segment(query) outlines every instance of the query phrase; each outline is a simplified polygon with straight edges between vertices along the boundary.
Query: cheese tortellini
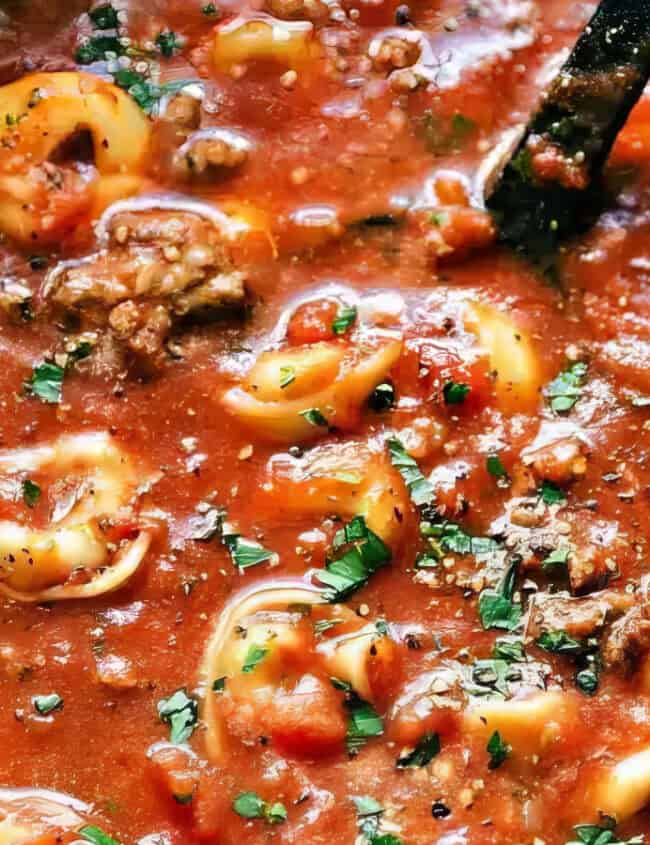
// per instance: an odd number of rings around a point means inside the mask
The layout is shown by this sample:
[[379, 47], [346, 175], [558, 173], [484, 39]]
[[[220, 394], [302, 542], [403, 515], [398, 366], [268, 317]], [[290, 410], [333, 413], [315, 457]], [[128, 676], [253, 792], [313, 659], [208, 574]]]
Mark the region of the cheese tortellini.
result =
[[241, 385], [228, 390], [222, 398], [223, 406], [262, 439], [288, 444], [316, 439], [330, 428], [350, 430], [358, 423], [363, 405], [374, 388], [384, 380], [401, 355], [402, 341], [387, 334], [361, 340], [353, 346], [335, 341], [269, 351], [261, 354]]
[[83, 815], [90, 812], [90, 807], [82, 802], [65, 795], [47, 790], [34, 789], [2, 788], [0, 792], [0, 845], [62, 845], [69, 842], [78, 841], [78, 836], [74, 834], [84, 826], [85, 822]]
[[301, 581], [282, 579], [251, 587], [235, 596], [222, 612], [206, 649], [201, 669], [201, 678], [204, 688], [202, 718], [206, 726], [205, 740], [208, 757], [217, 764], [222, 761], [237, 738], [243, 742], [261, 731], [269, 735], [274, 743], [295, 753], [318, 754], [340, 747], [346, 731], [341, 694], [332, 687], [330, 677], [348, 686], [366, 701], [374, 702], [382, 695], [383, 685], [394, 672], [397, 655], [395, 642], [385, 633], [380, 633], [374, 624], [365, 623], [346, 606], [325, 604], [320, 588]]
[[362, 515], [368, 527], [392, 548], [397, 547], [406, 527], [404, 518], [410, 508], [408, 495], [401, 477], [391, 465], [384, 452], [374, 453], [365, 444], [358, 442], [326, 444], [313, 449], [300, 459], [292, 459], [287, 455], [279, 456], [272, 461], [271, 494], [280, 494], [284, 510], [300, 514], [328, 515], [333, 513], [344, 519]]
[[[150, 122], [129, 95], [116, 86], [90, 74], [67, 72], [33, 74], [0, 88], [0, 117], [3, 127], [0, 146], [0, 230], [24, 244], [57, 242], [87, 216], [97, 216], [110, 202], [138, 191], [150, 139]], [[83, 144], [88, 137], [91, 145], [91, 162], [74, 160], [85, 155]]]
[[51, 523], [43, 528], [33, 527], [18, 521], [0, 521], [0, 592], [18, 601], [36, 602], [93, 597], [118, 588], [134, 573], [143, 560], [150, 544], [151, 531], [140, 530], [136, 537], [123, 543], [114, 555], [102, 520], [119, 517], [128, 521], [129, 535], [138, 532], [138, 526], [128, 508], [137, 490], [138, 476], [129, 456], [106, 434], [100, 432], [61, 437], [52, 444], [0, 453], [0, 473], [11, 478], [49, 477], [57, 486], [57, 498]]
[[646, 806], [650, 801], [650, 748], [646, 747], [620, 760], [613, 766], [600, 770], [595, 782], [587, 792], [590, 805], [599, 812], [611, 817], [618, 822], [622, 822], [634, 815]]
[[235, 66], [258, 61], [270, 62], [293, 69], [298, 69], [318, 57], [321, 51], [314, 37], [314, 26], [308, 21], [285, 21], [260, 13], [258, 17], [251, 19], [237, 18], [218, 28], [215, 35], [213, 56], [217, 69], [228, 72]]
[[472, 302], [467, 304], [464, 316], [465, 328], [477, 336], [479, 343], [489, 353], [490, 369], [495, 373], [495, 391], [498, 402], [504, 411], [514, 413], [533, 409], [539, 401], [541, 389], [544, 379], [539, 357], [529, 333], [516, 324], [508, 315], [492, 306], [482, 303]]

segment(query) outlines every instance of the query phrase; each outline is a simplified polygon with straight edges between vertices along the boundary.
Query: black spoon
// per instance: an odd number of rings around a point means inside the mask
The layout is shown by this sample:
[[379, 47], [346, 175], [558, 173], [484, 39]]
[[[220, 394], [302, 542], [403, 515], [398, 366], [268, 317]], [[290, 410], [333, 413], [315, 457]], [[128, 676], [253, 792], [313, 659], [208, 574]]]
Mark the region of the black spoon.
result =
[[595, 220], [605, 201], [601, 174], [616, 137], [642, 93], [650, 74], [650, 0], [602, 0], [595, 14], [583, 31], [569, 58], [549, 88], [538, 111], [529, 124], [523, 137], [487, 200], [487, 206], [496, 219], [501, 240], [533, 260], [545, 265], [551, 264], [562, 241], [588, 228]]

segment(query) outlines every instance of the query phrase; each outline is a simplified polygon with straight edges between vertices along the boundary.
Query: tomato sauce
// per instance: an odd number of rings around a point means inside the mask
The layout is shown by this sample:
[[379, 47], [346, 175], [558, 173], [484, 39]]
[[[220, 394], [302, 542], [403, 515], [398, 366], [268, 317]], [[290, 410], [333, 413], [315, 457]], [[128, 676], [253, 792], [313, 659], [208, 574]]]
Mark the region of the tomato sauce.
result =
[[[285, 842], [378, 845], [559, 845], [576, 840], [575, 825], [596, 825], [619, 841], [650, 832], [650, 776], [639, 762], [625, 787], [602, 786], [613, 767], [650, 746], [649, 621], [645, 618], [650, 477], [649, 99], [642, 100], [617, 143], [607, 171], [613, 202], [592, 231], [562, 251], [558, 283], [496, 244], [495, 226], [483, 208], [484, 193], [509, 132], [526, 118], [596, 5], [553, 0], [286, 2], [123, 0], [112, 5], [11, 0], [0, 11], [0, 136], [0, 355], [0, 584], [0, 786], [53, 792], [80, 819], [55, 823], [29, 798], [27, 830], [2, 837], [16, 793], [0, 794], [0, 842], [90, 841], [165, 845]], [[319, 595], [234, 613], [223, 644], [209, 645], [247, 590], [288, 589], [288, 582]], [[361, 578], [344, 594], [329, 595], [320, 579], [346, 551], [362, 560]], [[32, 127], [50, 101], [67, 127], [42, 160]], [[64, 73], [90, 74], [125, 95], [125, 102], [78, 78], [83, 103], [54, 80]], [[127, 577], [94, 591], [142, 538], [146, 549]], [[37, 102], [14, 109], [11, 87], [34, 74]], [[354, 716], [366, 705], [374, 727], [354, 739]], [[350, 657], [337, 636], [369, 643]], [[55, 551], [83, 523], [83, 540]], [[336, 534], [355, 523], [362, 539]], [[76, 438], [99, 433], [101, 449]], [[54, 117], [43, 117], [46, 132], [60, 131]], [[372, 541], [381, 562], [368, 569]]]

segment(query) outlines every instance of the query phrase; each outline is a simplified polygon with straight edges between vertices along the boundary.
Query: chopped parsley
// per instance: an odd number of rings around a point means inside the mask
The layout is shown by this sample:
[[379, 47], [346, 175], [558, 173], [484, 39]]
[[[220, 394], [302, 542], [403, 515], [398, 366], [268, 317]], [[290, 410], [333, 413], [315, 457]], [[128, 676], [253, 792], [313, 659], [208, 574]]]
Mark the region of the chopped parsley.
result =
[[437, 733], [427, 733], [422, 736], [413, 750], [405, 754], [400, 754], [396, 762], [396, 767], [400, 769], [414, 767], [425, 767], [440, 751], [440, 741]]
[[597, 671], [594, 669], [582, 669], [576, 673], [575, 680], [576, 685], [582, 693], [588, 696], [592, 696], [597, 692], [599, 684], [599, 679]]
[[22, 493], [24, 502], [28, 507], [33, 508], [41, 497], [41, 489], [38, 484], [29, 479], [25, 479], [22, 484]]
[[574, 827], [575, 838], [566, 844], [569, 845], [643, 845], [644, 839], [644, 835], [638, 835], [626, 840], [620, 840], [615, 834], [612, 826], [590, 825], [579, 825]]
[[462, 383], [455, 382], [450, 380], [443, 386], [443, 397], [446, 404], [451, 405], [462, 404], [470, 393], [471, 389], [469, 385]]
[[497, 454], [490, 454], [486, 460], [486, 468], [489, 474], [496, 478], [503, 478], [507, 477], [507, 472], [500, 458]]
[[510, 755], [512, 751], [512, 747], [503, 740], [499, 732], [495, 731], [490, 738], [487, 744], [486, 749], [490, 756], [488, 764], [488, 768], [492, 770], [501, 766]]
[[167, 58], [171, 58], [176, 50], [181, 50], [182, 45], [176, 33], [168, 30], [160, 33], [156, 38], [155, 42], [163, 56]]
[[562, 630], [555, 630], [542, 633], [535, 643], [542, 649], [550, 653], [575, 657], [582, 655], [585, 651], [585, 645]]
[[484, 629], [493, 629], [514, 630], [519, 624], [522, 614], [521, 607], [513, 602], [513, 597], [518, 566], [518, 560], [515, 560], [508, 568], [500, 584], [495, 588], [487, 588], [482, 591], [479, 597], [479, 613]]
[[246, 569], [272, 559], [276, 553], [265, 548], [255, 541], [247, 539], [237, 534], [232, 534], [223, 536], [223, 544], [228, 548], [234, 565], [241, 569]]
[[512, 640], [501, 638], [496, 640], [494, 645], [492, 654], [495, 659], [504, 661], [508, 663], [515, 662], [523, 662], [526, 658], [524, 646], [522, 640]]
[[47, 715], [55, 711], [62, 709], [64, 703], [62, 698], [56, 693], [50, 693], [52, 694], [35, 696], [32, 700], [35, 710], [41, 715]]
[[289, 366], [282, 366], [280, 369], [280, 388], [284, 389], [294, 382], [296, 378], [296, 372], [293, 366], [287, 365]]
[[346, 702], [349, 712], [346, 739], [346, 748], [351, 756], [356, 755], [369, 739], [383, 734], [384, 729], [382, 719], [370, 704], [353, 695], [350, 700]]
[[92, 825], [86, 825], [79, 830], [78, 833], [83, 839], [96, 845], [120, 845], [122, 844], [107, 834], [99, 827]]
[[408, 488], [411, 499], [416, 506], [420, 506], [431, 503], [434, 497], [433, 487], [420, 470], [417, 463], [411, 456], [397, 437], [391, 437], [387, 442], [391, 463], [399, 472]]
[[343, 306], [332, 323], [332, 331], [339, 336], [344, 334], [353, 326], [357, 319], [357, 308], [354, 306]]
[[75, 61], [81, 65], [88, 65], [97, 62], [106, 60], [108, 55], [118, 57], [124, 55], [126, 51], [120, 40], [117, 36], [106, 36], [102, 35], [93, 37], [87, 42], [78, 47], [75, 54]]
[[212, 684], [212, 691], [216, 693], [221, 693], [225, 691], [226, 685], [226, 677], [222, 675], [222, 677], [215, 679]]
[[214, 3], [209, 3], [202, 7], [202, 13], [207, 16], [212, 16], [218, 14], [218, 9]]
[[268, 654], [268, 648], [257, 644], [251, 644], [247, 652], [241, 671], [244, 673], [252, 673], [260, 663], [265, 659]]
[[270, 824], [277, 824], [283, 822], [287, 819], [287, 811], [284, 805], [279, 802], [268, 803], [253, 791], [249, 791], [240, 793], [233, 802], [233, 808], [236, 813], [242, 817], [248, 819], [263, 819]]
[[179, 689], [168, 698], [159, 700], [157, 707], [159, 718], [170, 726], [170, 742], [176, 744], [183, 744], [190, 738], [196, 726], [198, 719], [198, 706], [196, 700], [187, 696], [185, 689]]
[[65, 372], [64, 368], [52, 362], [44, 362], [34, 368], [31, 378], [25, 385], [26, 390], [32, 395], [38, 397], [42, 401], [49, 404], [57, 404], [61, 401], [62, 395], [62, 389]]
[[559, 414], [568, 413], [574, 406], [580, 397], [585, 382], [588, 369], [587, 364], [580, 362], [576, 362], [562, 372], [548, 385], [544, 391], [546, 398], [550, 400], [550, 405], [553, 411]]
[[365, 584], [371, 575], [391, 560], [391, 551], [378, 536], [368, 528], [362, 516], [356, 516], [334, 536], [333, 549], [336, 553], [341, 551], [340, 555], [328, 561], [324, 570], [318, 572], [318, 580], [326, 586], [325, 595], [329, 602], [338, 602], [346, 598]]
[[395, 389], [393, 384], [389, 382], [383, 382], [376, 386], [368, 399], [368, 405], [370, 409], [376, 412], [381, 412], [391, 409], [395, 403]]
[[429, 552], [439, 559], [443, 557], [444, 553], [453, 553], [461, 555], [471, 555], [490, 554], [500, 549], [500, 544], [495, 540], [488, 537], [472, 536], [467, 533], [457, 524], [440, 517], [435, 511], [431, 510], [424, 514], [425, 518], [420, 524], [420, 534], [427, 539], [430, 547]]
[[158, 85], [153, 83], [143, 74], [130, 69], [125, 68], [117, 71], [113, 75], [113, 81], [120, 87], [126, 90], [146, 113], [151, 114], [155, 112], [162, 98], [180, 91], [189, 84], [189, 80], [182, 80], [172, 81]]
[[96, 7], [88, 13], [91, 20], [95, 28], [103, 30], [113, 29], [117, 29], [119, 25], [118, 14], [111, 4], [104, 4]]
[[569, 557], [571, 553], [571, 549], [564, 547], [566, 548], [558, 548], [545, 557], [542, 563], [542, 568], [546, 571], [551, 571], [559, 567], [567, 567]]
[[537, 493], [541, 496], [543, 502], [548, 505], [561, 504], [565, 502], [567, 498], [566, 494], [562, 489], [552, 482], [544, 480]]
[[318, 408], [311, 408], [300, 412], [300, 415], [311, 425], [315, 427], [328, 427], [329, 424], [326, 418]]

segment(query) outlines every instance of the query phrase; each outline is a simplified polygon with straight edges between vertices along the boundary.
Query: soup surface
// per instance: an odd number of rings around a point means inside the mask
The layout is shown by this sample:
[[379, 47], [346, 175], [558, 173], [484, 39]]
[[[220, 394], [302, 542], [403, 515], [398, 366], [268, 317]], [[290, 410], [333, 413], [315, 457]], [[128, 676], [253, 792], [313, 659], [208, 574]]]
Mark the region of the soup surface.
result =
[[606, 176], [612, 200], [594, 228], [562, 253], [553, 281], [500, 246], [482, 202], [501, 160], [596, 5], [562, 0], [323, 0], [112, 0], [5, 0], [0, 3], [0, 690], [0, 843], [130, 845], [300, 843], [338, 845], [541, 845], [639, 843], [650, 828], [650, 611], [647, 592], [650, 494], [650, 99], [641, 100], [613, 151]]

